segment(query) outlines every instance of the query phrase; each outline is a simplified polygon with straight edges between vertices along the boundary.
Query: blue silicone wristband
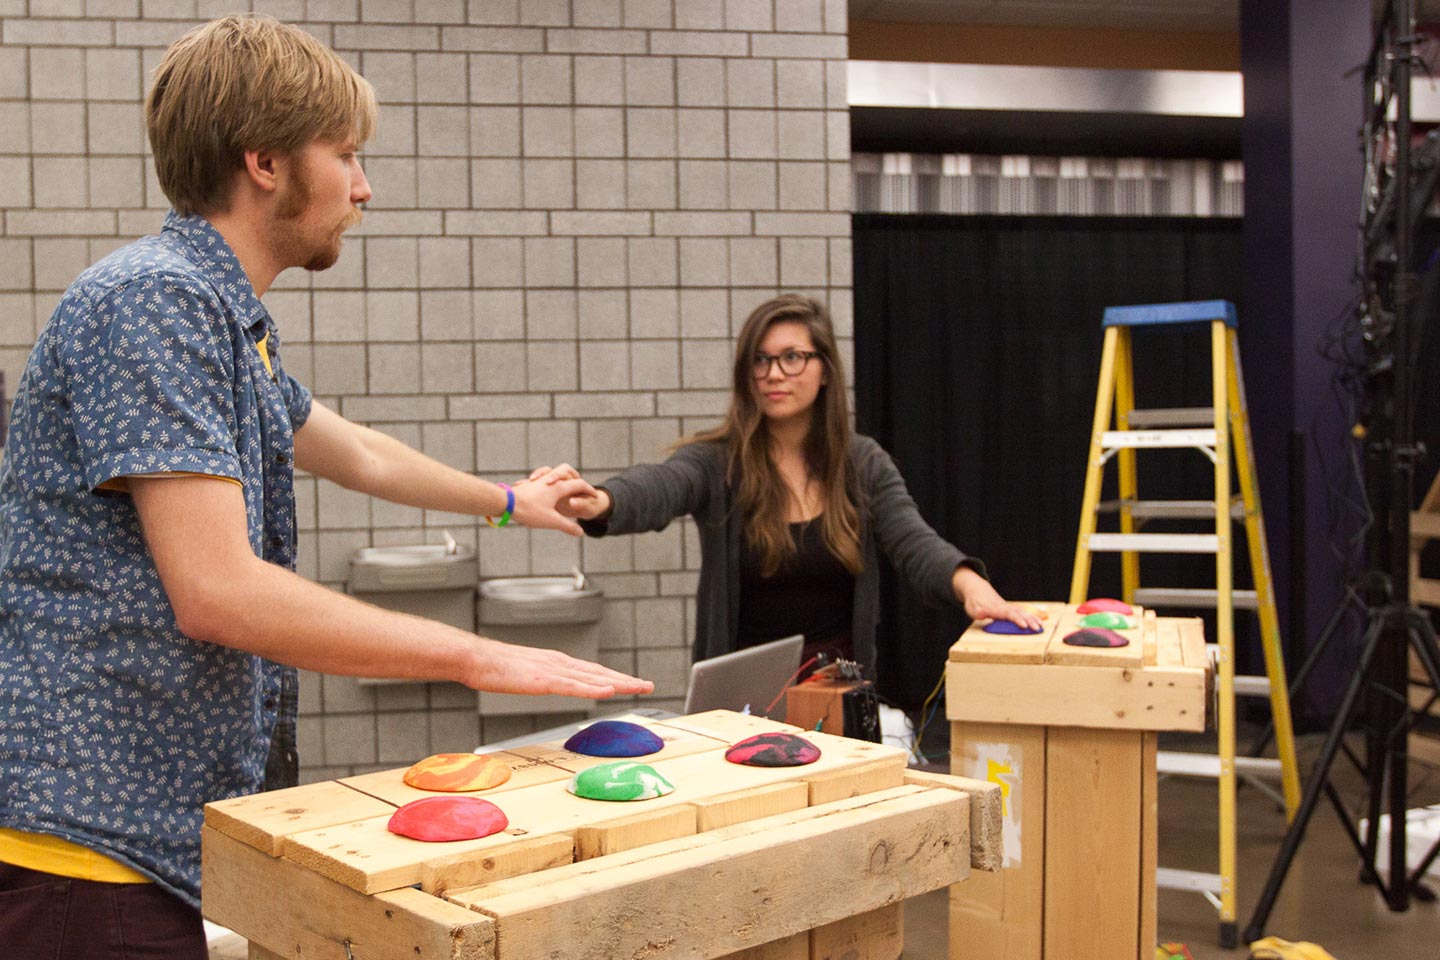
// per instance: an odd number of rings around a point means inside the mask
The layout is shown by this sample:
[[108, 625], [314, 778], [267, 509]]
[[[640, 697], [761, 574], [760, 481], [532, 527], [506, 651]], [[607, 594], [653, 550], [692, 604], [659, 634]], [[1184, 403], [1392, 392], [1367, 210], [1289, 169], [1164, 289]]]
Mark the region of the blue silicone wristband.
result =
[[509, 484], [499, 483], [497, 485], [506, 491], [507, 499], [505, 511], [497, 520], [487, 515], [485, 519], [490, 526], [497, 529], [506, 526], [512, 518], [515, 505], [515, 494], [513, 489]]

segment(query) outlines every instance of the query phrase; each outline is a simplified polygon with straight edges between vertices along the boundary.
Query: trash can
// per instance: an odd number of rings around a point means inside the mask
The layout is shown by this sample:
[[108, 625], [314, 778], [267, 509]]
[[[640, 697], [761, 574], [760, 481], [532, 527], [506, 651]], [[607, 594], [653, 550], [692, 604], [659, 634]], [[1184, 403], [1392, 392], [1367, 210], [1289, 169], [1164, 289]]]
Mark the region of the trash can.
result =
[[[478, 633], [505, 642], [555, 649], [584, 660], [597, 660], [599, 652], [600, 622], [603, 612], [603, 591], [577, 576], [535, 576], [496, 579], [480, 582], [477, 607]], [[585, 698], [500, 694], [480, 691], [479, 712], [484, 715], [525, 714], [590, 711], [596, 702]]]
[[[352, 555], [347, 592], [357, 598], [384, 608], [436, 620], [470, 632], [475, 631], [475, 601], [478, 565], [474, 548], [452, 543], [441, 545], [416, 545], [362, 548]], [[362, 684], [412, 683], [425, 681], [397, 679], [360, 678]]]

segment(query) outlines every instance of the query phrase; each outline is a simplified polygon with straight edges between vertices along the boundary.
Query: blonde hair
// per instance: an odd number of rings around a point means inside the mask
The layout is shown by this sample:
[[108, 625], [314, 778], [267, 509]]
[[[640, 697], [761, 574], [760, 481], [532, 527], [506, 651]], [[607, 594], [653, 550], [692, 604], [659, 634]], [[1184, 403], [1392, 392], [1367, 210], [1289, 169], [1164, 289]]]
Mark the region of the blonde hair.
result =
[[827, 375], [817, 397], [803, 449], [808, 476], [821, 486], [823, 510], [819, 518], [821, 538], [828, 549], [850, 572], [858, 574], [863, 568], [860, 540], [860, 505], [863, 497], [850, 458], [850, 429], [847, 410], [845, 378], [829, 313], [818, 299], [787, 293], [761, 303], [747, 318], [737, 338], [730, 405], [722, 425], [682, 440], [680, 444], [718, 442], [728, 450], [728, 477], [736, 489], [736, 505], [743, 518], [745, 537], [759, 554], [762, 576], [773, 576], [798, 550], [797, 542], [784, 516], [792, 496], [770, 452], [768, 421], [760, 409], [754, 359], [767, 330], [775, 323], [790, 322], [804, 324]]
[[171, 46], [160, 63], [145, 106], [147, 130], [160, 184], [178, 214], [209, 213], [228, 210], [233, 172], [243, 168], [246, 150], [269, 150], [288, 155], [314, 140], [341, 141], [353, 138], [358, 146], [372, 135], [379, 114], [373, 87], [332, 50], [300, 29], [264, 15], [230, 15], [192, 29]]

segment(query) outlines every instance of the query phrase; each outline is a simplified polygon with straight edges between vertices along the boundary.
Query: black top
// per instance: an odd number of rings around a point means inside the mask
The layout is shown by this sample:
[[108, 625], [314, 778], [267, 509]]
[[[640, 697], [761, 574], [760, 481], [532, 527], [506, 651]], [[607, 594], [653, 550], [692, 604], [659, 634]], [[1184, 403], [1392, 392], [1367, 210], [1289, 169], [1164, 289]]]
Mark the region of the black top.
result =
[[[590, 537], [663, 530], [677, 517], [692, 515], [699, 538], [701, 559], [696, 599], [694, 659], [714, 657], [737, 649], [741, 586], [740, 563], [743, 519], [727, 477], [728, 452], [721, 442], [682, 445], [664, 464], [638, 464], [607, 480], [602, 487], [612, 494], [612, 513], [603, 521], [585, 521], [580, 524]], [[876, 628], [880, 604], [880, 559], [886, 557], [928, 605], [959, 605], [952, 586], [954, 570], [965, 563], [984, 575], [983, 564], [967, 556], [936, 534], [919, 514], [893, 461], [872, 438], [853, 434], [848, 459], [859, 481], [862, 570], [856, 578], [851, 630], [853, 653], [861, 664], [874, 667]]]
[[737, 647], [744, 648], [798, 634], [805, 635], [806, 656], [822, 648], [850, 659], [852, 618], [856, 578], [825, 545], [818, 519], [788, 525], [799, 549], [772, 577], [761, 576], [759, 555], [742, 535], [741, 578]]

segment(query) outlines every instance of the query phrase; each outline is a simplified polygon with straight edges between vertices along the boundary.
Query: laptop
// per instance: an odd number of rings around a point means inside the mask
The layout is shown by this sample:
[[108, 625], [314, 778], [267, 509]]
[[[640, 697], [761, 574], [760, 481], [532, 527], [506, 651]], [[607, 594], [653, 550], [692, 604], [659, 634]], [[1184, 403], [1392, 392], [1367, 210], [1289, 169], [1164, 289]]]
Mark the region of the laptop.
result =
[[776, 700], [776, 711], [784, 710], [781, 692], [792, 682], [799, 667], [804, 640], [803, 634], [789, 637], [692, 663], [684, 711], [688, 714], [715, 709], [727, 709], [764, 716], [769, 705]]

